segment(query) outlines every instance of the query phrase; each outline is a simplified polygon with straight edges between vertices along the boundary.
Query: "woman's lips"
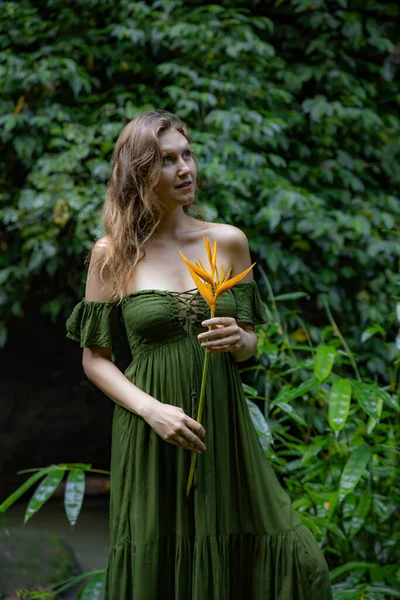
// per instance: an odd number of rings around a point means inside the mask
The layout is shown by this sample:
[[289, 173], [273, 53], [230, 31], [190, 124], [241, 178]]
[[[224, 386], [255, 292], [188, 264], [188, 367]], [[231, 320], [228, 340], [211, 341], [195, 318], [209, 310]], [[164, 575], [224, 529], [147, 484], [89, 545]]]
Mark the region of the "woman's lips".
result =
[[192, 182], [190, 182], [184, 185], [178, 186], [177, 187], [176, 189], [180, 189], [187, 190], [192, 188]]

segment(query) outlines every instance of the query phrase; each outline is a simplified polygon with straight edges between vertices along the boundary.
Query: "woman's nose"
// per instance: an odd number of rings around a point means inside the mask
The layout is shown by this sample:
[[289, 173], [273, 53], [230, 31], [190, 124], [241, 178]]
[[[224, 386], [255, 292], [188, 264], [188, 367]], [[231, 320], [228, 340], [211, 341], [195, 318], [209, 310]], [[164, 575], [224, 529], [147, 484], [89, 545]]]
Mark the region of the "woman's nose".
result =
[[181, 173], [186, 173], [190, 171], [189, 165], [187, 163], [183, 158], [181, 158], [178, 164], [178, 172]]

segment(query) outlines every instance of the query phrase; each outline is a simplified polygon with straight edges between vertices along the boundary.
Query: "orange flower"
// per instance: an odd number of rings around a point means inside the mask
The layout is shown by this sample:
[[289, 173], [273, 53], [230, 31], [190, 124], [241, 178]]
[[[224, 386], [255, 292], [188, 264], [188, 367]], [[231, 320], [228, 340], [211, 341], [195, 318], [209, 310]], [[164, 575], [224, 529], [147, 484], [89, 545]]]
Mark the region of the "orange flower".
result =
[[211, 270], [208, 272], [199, 258], [194, 264], [190, 263], [180, 250], [179, 251], [183, 260], [187, 266], [196, 286], [214, 314], [216, 303], [219, 296], [226, 291], [230, 289], [235, 285], [253, 268], [256, 263], [254, 263], [247, 269], [234, 277], [230, 279], [232, 268], [231, 267], [225, 277], [224, 270], [224, 265], [221, 266], [221, 275], [219, 275], [218, 269], [216, 264], [217, 260], [217, 243], [215, 240], [212, 248], [208, 237], [203, 237]]

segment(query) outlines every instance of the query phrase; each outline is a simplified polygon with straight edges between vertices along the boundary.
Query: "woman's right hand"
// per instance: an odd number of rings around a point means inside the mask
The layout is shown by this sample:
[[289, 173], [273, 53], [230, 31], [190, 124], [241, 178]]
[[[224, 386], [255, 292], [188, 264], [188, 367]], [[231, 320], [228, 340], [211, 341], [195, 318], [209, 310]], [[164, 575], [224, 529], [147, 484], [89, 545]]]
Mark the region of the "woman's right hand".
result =
[[202, 425], [192, 418], [185, 414], [185, 412], [179, 407], [158, 402], [156, 406], [145, 419], [147, 422], [162, 439], [177, 446], [200, 454], [206, 450], [206, 447], [200, 438], [204, 438], [205, 431]]

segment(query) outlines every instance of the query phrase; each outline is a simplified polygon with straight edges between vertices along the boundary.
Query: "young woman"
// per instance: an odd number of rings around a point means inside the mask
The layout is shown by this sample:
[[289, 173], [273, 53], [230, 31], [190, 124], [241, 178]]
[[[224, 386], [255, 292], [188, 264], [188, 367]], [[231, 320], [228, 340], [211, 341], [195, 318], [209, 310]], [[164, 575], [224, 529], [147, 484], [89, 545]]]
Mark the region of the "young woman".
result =
[[[236, 364], [250, 357], [257, 347], [253, 324], [266, 322], [265, 309], [250, 271], [241, 282], [219, 297], [214, 319], [206, 303], [196, 289], [179, 250], [193, 263], [199, 258], [207, 265], [203, 236], [217, 241], [218, 266], [233, 267], [232, 277], [251, 266], [248, 243], [243, 231], [230, 225], [206, 222], [187, 215], [187, 209], [194, 203], [197, 171], [188, 131], [179, 118], [167, 112], [157, 110], [144, 112], [124, 128], [116, 144], [113, 169], [103, 213], [106, 236], [93, 245], [85, 297], [75, 308], [67, 324], [68, 336], [83, 346], [83, 369], [90, 380], [115, 402], [112, 436], [110, 517], [111, 542], [106, 581], [106, 600], [329, 600], [331, 596], [326, 562], [310, 531], [302, 525], [266, 459], [249, 416]], [[112, 349], [120, 313], [132, 355], [132, 361], [123, 374], [112, 361]], [[197, 410], [205, 348], [211, 352], [202, 425], [195, 420]], [[198, 453], [191, 495], [185, 496], [192, 452]]]

